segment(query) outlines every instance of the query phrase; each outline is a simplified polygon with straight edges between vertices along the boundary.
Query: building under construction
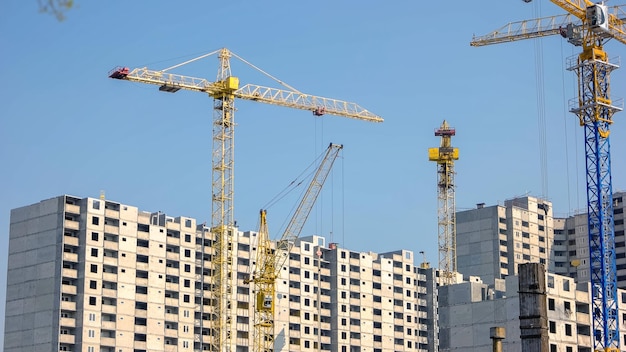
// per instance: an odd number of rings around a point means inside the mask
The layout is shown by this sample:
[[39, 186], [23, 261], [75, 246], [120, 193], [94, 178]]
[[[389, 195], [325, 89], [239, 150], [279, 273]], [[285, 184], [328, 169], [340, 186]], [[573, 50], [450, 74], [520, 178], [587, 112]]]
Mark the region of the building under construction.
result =
[[[209, 288], [212, 266], [211, 232], [193, 218], [168, 216], [158, 212], [144, 212], [135, 207], [108, 200], [65, 195], [13, 210], [11, 214], [5, 341], [4, 350], [14, 352], [42, 350], [83, 351], [180, 351], [209, 350], [212, 344]], [[533, 196], [508, 200], [504, 206], [480, 206], [476, 209], [459, 213], [459, 270], [470, 274], [455, 274], [452, 284], [441, 286], [441, 271], [415, 259], [413, 251], [401, 250], [389, 253], [355, 252], [316, 236], [307, 236], [296, 241], [278, 281], [274, 336], [276, 351], [370, 351], [413, 350], [419, 351], [484, 350], [490, 344], [489, 331], [492, 326], [506, 326], [506, 338], [502, 341], [506, 351], [518, 351], [521, 345], [517, 272], [494, 271], [488, 276], [473, 276], [464, 256], [466, 244], [483, 247], [504, 246], [502, 250], [473, 253], [485, 260], [484, 267], [502, 268], [502, 263], [509, 263], [504, 248], [510, 248], [517, 265], [528, 261], [524, 254], [531, 252], [530, 263], [542, 260], [540, 225], [536, 220], [525, 225], [526, 217], [544, 215], [544, 233], [549, 227], [551, 204]], [[549, 271], [546, 275], [548, 343], [565, 347], [582, 346], [572, 351], [591, 351], [589, 284]], [[253, 343], [254, 296], [249, 280], [257, 249], [257, 231], [237, 231], [233, 235], [236, 254], [236, 287], [229, 299], [234, 303], [236, 333], [230, 351], [249, 351]], [[559, 269], [564, 249], [570, 261], [585, 232], [580, 224], [572, 228], [554, 224], [553, 246], [546, 248], [546, 268]], [[615, 206], [617, 231], [623, 231], [624, 193], [617, 192]], [[475, 236], [465, 233], [465, 228], [479, 229], [470, 222], [486, 224]], [[574, 276], [585, 267], [582, 262], [568, 274]], [[501, 233], [507, 224], [512, 225], [510, 237]], [[617, 247], [623, 250], [625, 242], [621, 234]], [[488, 240], [494, 234], [502, 235], [504, 239]]]
[[[64, 195], [12, 210], [11, 215], [5, 341], [4, 352], [61, 351], [141, 352], [146, 351], [209, 351], [214, 341], [211, 331], [211, 309], [214, 302], [210, 289], [214, 238], [208, 228], [191, 218], [141, 211], [137, 207], [103, 199]], [[381, 351], [400, 350], [426, 351], [428, 342], [426, 336], [425, 275], [415, 264], [414, 252], [403, 250], [389, 253], [355, 252], [325, 241], [321, 236], [311, 236], [297, 240], [278, 279], [274, 338], [276, 351]], [[257, 249], [257, 232], [235, 230], [233, 248], [236, 254], [235, 288], [228, 297], [232, 305], [235, 330], [231, 345], [223, 349], [232, 351], [249, 351], [253, 343], [254, 296], [249, 280]]]
[[[593, 352], [593, 337], [591, 325], [591, 283], [578, 283], [570, 277], [550, 273], [545, 271], [540, 275], [529, 275], [525, 271], [496, 280], [494, 284], [487, 284], [478, 277], [469, 277], [467, 281], [439, 288], [439, 331], [438, 348], [428, 351], [462, 351], [475, 352], [491, 350], [490, 329], [497, 326], [505, 328], [505, 337], [502, 341], [503, 350], [509, 352], [540, 351]], [[620, 307], [626, 307], [626, 291], [620, 288]], [[536, 279], [542, 285], [537, 292], [538, 297], [529, 300], [525, 295], [534, 295], [533, 288], [537, 287]], [[619, 317], [626, 313], [626, 308], [619, 308]], [[521, 264], [522, 271], [529, 264]], [[626, 351], [623, 346], [619, 351]]]
[[[549, 271], [554, 273], [556, 268], [567, 264], [565, 257], [553, 255], [555, 236], [562, 235], [563, 223], [555, 220], [553, 216], [553, 207], [551, 202], [533, 196], [522, 196], [505, 201], [503, 205], [496, 205], [486, 206], [480, 202], [474, 209], [457, 212], [457, 242], [458, 264], [459, 271], [466, 275], [479, 276], [486, 283], [493, 284], [495, 279], [503, 279], [507, 276], [517, 274], [517, 264], [532, 262], [546, 264]], [[565, 238], [555, 242], [561, 244]]]

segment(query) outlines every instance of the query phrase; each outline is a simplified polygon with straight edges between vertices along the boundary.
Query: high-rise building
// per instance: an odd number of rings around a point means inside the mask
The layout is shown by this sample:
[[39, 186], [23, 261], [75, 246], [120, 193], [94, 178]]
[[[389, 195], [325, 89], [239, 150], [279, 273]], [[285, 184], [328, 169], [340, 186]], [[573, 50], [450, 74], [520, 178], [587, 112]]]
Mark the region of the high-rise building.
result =
[[[566, 219], [565, 231], [567, 234], [569, 247], [567, 248], [568, 262], [568, 275], [575, 278], [580, 282], [590, 282], [590, 277], [589, 264], [590, 260], [588, 230], [588, 221], [586, 213], [582, 213], [571, 216]], [[621, 191], [613, 193], [613, 207], [614, 229], [616, 260], [617, 280], [619, 288], [626, 289], [626, 241], [624, 220], [626, 219], [625, 211], [626, 209], [626, 192]]]
[[[549, 272], [572, 277], [579, 282], [589, 282], [589, 247], [587, 214], [583, 213], [561, 218], [552, 217], [552, 203], [533, 197], [522, 197], [505, 201], [504, 205], [486, 206], [479, 204], [476, 209], [457, 212], [457, 251], [459, 272], [468, 275], [480, 276], [485, 283], [492, 283], [494, 278], [503, 278], [514, 273], [518, 264], [529, 262], [538, 262], [546, 264]], [[626, 241], [624, 219], [626, 192], [615, 192], [613, 196], [613, 213], [615, 228], [616, 263], [618, 287], [626, 289]]]
[[[548, 296], [547, 301], [551, 350], [560, 350], [558, 346], [564, 346], [566, 350], [590, 351], [592, 347], [589, 313], [589, 255], [587, 214], [578, 214], [564, 218], [553, 218], [552, 203], [533, 197], [522, 197], [505, 201], [504, 205], [486, 207], [480, 203], [476, 209], [457, 212], [457, 242], [458, 270], [468, 279], [465, 283], [438, 289], [439, 324], [433, 327], [434, 331], [440, 330], [437, 340], [429, 339], [429, 343], [438, 343], [442, 350], [458, 348], [470, 350], [468, 346], [489, 346], [489, 326], [501, 325], [507, 327], [507, 339], [503, 342], [507, 350], [517, 350], [515, 337], [519, 335], [519, 322], [515, 317], [517, 313], [505, 300], [518, 300], [515, 278], [519, 264], [538, 262], [546, 265], [548, 272], [546, 276]], [[626, 239], [624, 233], [624, 192], [615, 192], [613, 196], [613, 212], [615, 228], [616, 266], [620, 290], [626, 288]], [[493, 299], [493, 295], [498, 296], [498, 281], [506, 279], [506, 290], [500, 293], [503, 300]], [[623, 315], [626, 293], [619, 292], [619, 317]], [[486, 314], [484, 323], [479, 314], [470, 315], [471, 311]], [[455, 335], [471, 334], [464, 339], [455, 339]], [[467, 321], [472, 321], [473, 330], [467, 330]], [[474, 341], [469, 345], [457, 345], [467, 340]], [[509, 335], [513, 323], [513, 340]], [[448, 320], [448, 316], [457, 318]]]
[[[425, 351], [427, 340], [425, 335], [427, 328], [426, 323], [425, 277], [414, 263], [413, 252], [404, 250], [380, 254], [370, 252], [362, 253], [342, 249], [338, 249], [328, 253], [331, 264], [332, 289], [336, 294], [337, 303], [331, 310], [334, 329], [332, 333], [333, 351], [371, 351], [378, 352], [394, 350], [410, 350]], [[361, 346], [359, 350], [354, 347]]]
[[[52, 351], [120, 352], [209, 350], [213, 334], [212, 317], [214, 306], [211, 294], [213, 238], [208, 228], [189, 217], [171, 217], [159, 212], [144, 212], [135, 207], [104, 199], [75, 197], [64, 195], [11, 211], [11, 219], [5, 325], [5, 352]], [[404, 250], [382, 254], [354, 252], [326, 242], [323, 237], [312, 236], [298, 239], [277, 282], [275, 330], [276, 351], [355, 351], [380, 352], [390, 350], [426, 351], [426, 277], [414, 264], [413, 252]], [[233, 334], [231, 350], [235, 352], [250, 351], [253, 340], [254, 294], [248, 281], [256, 259], [257, 232], [232, 228], [237, 263], [232, 274]]]
[[439, 329], [440, 325], [439, 321], [440, 317], [439, 310], [439, 290], [440, 286], [448, 285], [459, 284], [464, 282], [462, 274], [457, 272], [446, 272], [439, 269], [430, 267], [429, 263], [424, 261], [417, 270], [426, 278], [425, 286], [426, 292], [425, 296], [426, 304], [427, 352], [439, 352], [439, 339], [440, 333]]
[[182, 217], [171, 218], [159, 213], [140, 212], [137, 208], [101, 199], [81, 198], [65, 195], [11, 211], [5, 327], [5, 351], [136, 351], [193, 350], [196, 321], [196, 242], [199, 236], [194, 219]]
[[479, 276], [486, 284], [493, 284], [495, 279], [504, 279], [507, 275], [516, 275], [518, 263], [537, 262], [547, 265], [549, 271], [554, 273], [557, 261], [563, 258], [552, 254], [555, 237], [555, 223], [553, 217], [552, 206], [550, 202], [530, 196], [526, 196], [505, 201], [505, 205], [497, 205], [485, 207], [482, 203], [477, 205], [476, 209], [457, 212], [456, 218], [457, 226], [457, 270], [465, 276]]

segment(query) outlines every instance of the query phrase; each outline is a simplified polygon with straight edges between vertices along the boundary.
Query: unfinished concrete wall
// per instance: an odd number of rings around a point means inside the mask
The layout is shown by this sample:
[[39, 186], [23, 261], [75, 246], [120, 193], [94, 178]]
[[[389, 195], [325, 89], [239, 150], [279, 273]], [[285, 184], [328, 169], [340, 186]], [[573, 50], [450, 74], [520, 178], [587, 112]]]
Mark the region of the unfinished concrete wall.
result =
[[525, 263], [518, 266], [519, 280], [520, 327], [522, 344], [522, 352], [549, 352], [546, 295], [546, 272], [544, 264], [534, 263]]

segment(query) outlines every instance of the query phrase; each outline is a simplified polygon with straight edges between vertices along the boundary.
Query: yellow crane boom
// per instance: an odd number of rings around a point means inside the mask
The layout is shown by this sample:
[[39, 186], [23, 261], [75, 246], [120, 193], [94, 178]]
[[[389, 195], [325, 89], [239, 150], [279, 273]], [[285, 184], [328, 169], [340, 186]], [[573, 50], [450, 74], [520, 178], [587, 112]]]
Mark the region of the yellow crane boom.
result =
[[[137, 68], [119, 67], [109, 72], [109, 78], [155, 85], [159, 86], [159, 90], [172, 93], [183, 90], [205, 93], [213, 98], [213, 115], [212, 182], [211, 233], [215, 236], [211, 293], [215, 305], [211, 307], [212, 332], [206, 334], [212, 338], [205, 344], [203, 319], [196, 319], [195, 350], [230, 351], [233, 347], [233, 311], [229, 300], [236, 282], [233, 273], [234, 252], [231, 245], [235, 231], [233, 210], [234, 188], [234, 158], [235, 98], [261, 102], [269, 104], [311, 111], [317, 116], [327, 114], [373, 122], [383, 122], [382, 118], [353, 103], [301, 93], [295, 89], [287, 90], [265, 87], [249, 84], [239, 87], [239, 78], [231, 74], [230, 58], [234, 56], [248, 64], [250, 63], [225, 48], [215, 51], [162, 70], [153, 70], [146, 68]], [[217, 53], [219, 62], [216, 81], [170, 73], [170, 70]], [[200, 316], [204, 316], [204, 304], [199, 304]], [[204, 297], [202, 290], [197, 290], [196, 295]], [[198, 275], [198, 280], [204, 280], [204, 275]]]
[[276, 243], [275, 249], [272, 248], [266, 221], [266, 210], [261, 210], [260, 215], [259, 241], [257, 252], [257, 265], [252, 280], [256, 297], [255, 320], [254, 352], [271, 352], [274, 348], [274, 318], [276, 279], [280, 275], [280, 271], [288, 257], [292, 247], [299, 236], [307, 219], [340, 151], [343, 147], [342, 145], [330, 144], [307, 189], [281, 237]]
[[345, 101], [306, 94], [296, 91], [292, 91], [251, 84], [247, 84], [239, 88], [239, 80], [235, 77], [229, 77], [225, 80], [220, 82], [211, 82], [206, 79], [141, 68], [130, 69], [123, 67], [117, 67], [110, 75], [114, 78], [149, 84], [158, 85], [159, 90], [172, 93], [181, 90], [187, 90], [205, 93], [213, 97], [227, 91], [236, 98], [255, 101], [280, 106], [311, 111], [318, 116], [327, 114], [358, 119], [373, 122], [383, 122], [382, 118], [372, 113], [355, 103]]

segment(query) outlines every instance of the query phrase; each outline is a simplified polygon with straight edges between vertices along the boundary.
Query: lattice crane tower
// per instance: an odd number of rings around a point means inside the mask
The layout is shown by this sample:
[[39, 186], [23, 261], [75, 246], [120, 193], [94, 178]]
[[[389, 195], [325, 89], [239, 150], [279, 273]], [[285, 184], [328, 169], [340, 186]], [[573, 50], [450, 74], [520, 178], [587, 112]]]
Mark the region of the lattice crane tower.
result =
[[609, 8], [603, 3], [596, 4], [588, 0], [550, 0], [569, 14], [511, 23], [489, 34], [473, 38], [471, 45], [478, 46], [494, 44], [559, 34], [568, 40], [571, 44], [582, 47], [582, 53], [575, 58], [568, 61], [568, 70], [576, 72], [578, 80], [578, 97], [570, 102], [570, 111], [578, 117], [580, 125], [584, 128], [586, 171], [589, 251], [594, 351], [619, 351], [620, 341], [618, 318], [617, 278], [614, 233], [612, 181], [609, 135], [614, 113], [622, 110], [621, 102], [612, 100], [610, 96], [610, 73], [619, 67], [615, 62], [611, 62], [603, 48], [604, 44], [612, 38], [626, 45], [626, 23], [621, 19], [625, 17], [620, 5]]
[[[108, 73], [110, 78], [155, 85], [159, 86], [160, 91], [172, 93], [182, 90], [186, 90], [208, 94], [213, 100], [212, 197], [211, 220], [210, 229], [215, 238], [213, 261], [213, 274], [211, 282], [211, 298], [215, 303], [210, 309], [211, 332], [205, 335], [204, 318], [204, 299], [199, 300], [198, 308], [201, 318], [195, 320], [195, 337], [194, 350], [231, 351], [234, 347], [233, 330], [235, 311], [230, 302], [230, 297], [236, 284], [233, 265], [234, 261], [233, 235], [235, 231], [233, 210], [234, 190], [234, 128], [235, 98], [310, 111], [316, 116], [327, 114], [373, 122], [382, 122], [383, 119], [354, 103], [302, 93], [269, 75], [227, 49], [223, 48], [162, 70], [153, 70], [146, 68], [137, 68], [119, 67]], [[238, 77], [232, 76], [230, 60], [233, 56], [283, 85], [287, 90], [250, 84], [240, 87]], [[168, 71], [218, 53], [219, 65], [216, 81], [170, 73]], [[204, 274], [199, 274], [197, 279], [204, 287]], [[204, 298], [203, 289], [197, 289], [196, 296]], [[200, 260], [201, 269], [204, 273], [204, 260]], [[206, 343], [204, 335], [210, 340]]]
[[455, 134], [455, 129], [450, 127], [445, 119], [441, 126], [435, 130], [435, 136], [441, 137], [440, 148], [429, 148], [429, 160], [437, 162], [437, 173], [438, 179], [437, 183], [438, 193], [438, 227], [439, 269], [441, 272], [442, 284], [447, 285], [452, 283], [453, 274], [456, 270], [456, 234], [455, 201], [454, 163], [459, 157], [459, 149], [451, 147], [451, 139]]

